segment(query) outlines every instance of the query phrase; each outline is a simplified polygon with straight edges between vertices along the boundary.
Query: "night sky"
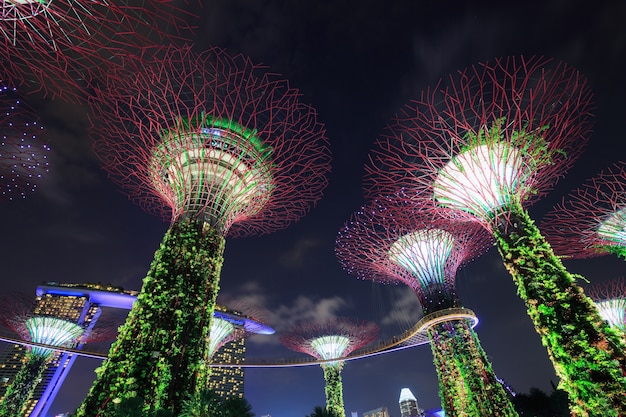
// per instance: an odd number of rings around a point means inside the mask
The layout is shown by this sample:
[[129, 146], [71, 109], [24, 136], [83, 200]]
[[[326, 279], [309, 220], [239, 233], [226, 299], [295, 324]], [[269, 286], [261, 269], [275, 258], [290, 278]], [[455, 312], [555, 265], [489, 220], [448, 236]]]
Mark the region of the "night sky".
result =
[[[360, 281], [344, 273], [334, 255], [335, 237], [349, 216], [364, 203], [361, 188], [364, 165], [375, 138], [401, 106], [445, 75], [470, 65], [505, 55], [547, 55], [577, 68], [588, 78], [596, 103], [594, 132], [584, 155], [548, 196], [529, 209], [536, 222], [572, 189], [614, 162], [625, 159], [626, 141], [622, 126], [626, 116], [626, 3], [617, 0], [594, 2], [571, 0], [512, 2], [470, 1], [384, 1], [207, 0], [197, 32], [197, 49], [217, 44], [233, 54], [242, 53], [284, 75], [302, 94], [302, 100], [316, 108], [331, 144], [333, 170], [322, 199], [303, 219], [286, 229], [266, 236], [227, 240], [220, 294], [260, 309], [278, 333], [300, 320], [349, 316], [378, 322], [386, 339], [412, 325], [420, 316], [416, 296], [405, 288]], [[85, 107], [33, 96], [46, 130], [45, 138], [52, 149], [50, 170], [36, 192], [19, 201], [1, 201], [0, 215], [4, 221], [0, 251], [2, 290], [32, 293], [42, 281], [112, 283], [128, 289], [138, 289], [168, 224], [133, 204], [108, 178], [92, 153]], [[520, 393], [535, 387], [549, 393], [557, 378], [513, 284], [494, 248], [458, 273], [457, 287], [464, 306], [473, 309], [480, 319], [476, 331], [497, 375]], [[342, 372], [346, 412], [364, 412], [384, 405], [393, 417], [399, 417], [398, 400], [401, 388], [409, 386], [423, 409], [439, 407], [437, 377], [428, 345], [388, 354], [348, 362]], [[308, 367], [246, 370], [246, 396], [257, 416], [303, 417], [325, 401], [322, 369], [316, 365]], [[50, 413], [74, 411], [89, 388], [98, 360], [79, 358]], [[611, 255], [598, 258], [565, 262], [569, 269], [596, 283], [623, 275], [624, 263]], [[248, 344], [248, 358], [289, 358], [301, 356], [281, 346], [277, 335], [251, 337]]]

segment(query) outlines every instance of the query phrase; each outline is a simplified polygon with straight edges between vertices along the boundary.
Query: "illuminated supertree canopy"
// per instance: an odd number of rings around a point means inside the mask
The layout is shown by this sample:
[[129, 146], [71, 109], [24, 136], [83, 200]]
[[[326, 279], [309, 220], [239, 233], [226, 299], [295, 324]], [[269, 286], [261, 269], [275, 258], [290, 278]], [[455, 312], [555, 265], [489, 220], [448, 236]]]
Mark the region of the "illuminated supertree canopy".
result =
[[122, 69], [111, 71], [105, 83], [96, 89], [92, 104], [94, 149], [113, 179], [128, 190], [131, 197], [145, 208], [168, 219], [171, 223], [145, 279], [141, 292], [89, 395], [79, 410], [79, 416], [94, 415], [130, 397], [142, 398], [145, 409], [165, 408], [177, 413], [186, 399], [199, 389], [197, 381], [205, 378], [201, 366], [206, 356], [207, 340], [218, 290], [226, 236], [243, 236], [266, 233], [283, 228], [302, 217], [319, 198], [327, 183], [326, 175], [330, 168], [328, 141], [313, 109], [299, 102], [299, 92], [275, 75], [266, 73], [243, 56], [232, 57], [216, 47], [195, 55], [190, 48], [166, 47], [157, 52], [150, 50], [144, 59], [129, 56]]
[[339, 233], [336, 246], [337, 257], [346, 270], [360, 278], [384, 283], [405, 282], [417, 295], [423, 310], [426, 327], [440, 384], [440, 395], [446, 415], [455, 416], [473, 415], [518, 416], [496, 377], [456, 293], [456, 275], [457, 269], [485, 251], [494, 240], [479, 224], [457, 218], [456, 211], [440, 207], [428, 198], [410, 198], [402, 193], [392, 197], [373, 201], [354, 214]]
[[99, 71], [108, 65], [112, 57], [137, 46], [156, 45], [164, 42], [190, 38], [188, 5], [180, 8], [175, 0], [149, 0], [125, 1], [93, 0], [88, 2], [76, 0], [3, 0], [0, 4], [0, 30], [2, 42], [0, 49], [3, 58], [5, 75], [18, 84], [27, 83], [32, 88], [73, 100], [83, 86], [80, 81], [88, 80], [93, 75], [92, 71]]
[[[0, 321], [2, 325], [16, 332], [24, 341], [61, 347], [74, 347], [85, 335], [85, 328], [78, 324], [58, 318], [33, 314], [32, 303], [23, 296], [16, 295], [4, 296], [2, 298], [2, 306], [0, 310]], [[17, 416], [31, 399], [45, 372], [47, 363], [54, 357], [55, 350], [39, 346], [31, 345], [22, 366], [6, 389], [5, 395], [0, 403], [0, 416]]]
[[345, 318], [336, 318], [325, 322], [312, 322], [300, 323], [280, 336], [280, 342], [289, 349], [307, 354], [321, 360], [327, 360], [321, 364], [324, 372], [326, 403], [326, 408], [339, 417], [345, 417], [345, 412], [341, 374], [344, 362], [340, 359], [356, 350], [376, 340], [380, 331], [377, 325], [371, 322]]
[[48, 146], [41, 142], [40, 136], [44, 128], [39, 124], [37, 115], [17, 94], [15, 88], [4, 86], [0, 88], [0, 123], [2, 130], [0, 141], [0, 198], [10, 200], [21, 198], [25, 198], [27, 194], [35, 190], [38, 182], [48, 170], [48, 163], [47, 154], [49, 150]]
[[612, 327], [617, 329], [624, 334], [626, 333], [626, 280], [622, 277], [602, 282], [593, 283], [587, 288], [587, 292], [596, 304], [601, 315]]
[[540, 228], [547, 238], [555, 253], [561, 256], [573, 258], [588, 258], [613, 253], [626, 260], [626, 163], [618, 162], [594, 177], [585, 182], [581, 187], [573, 191], [565, 200], [546, 215], [542, 221]]
[[592, 300], [587, 297], [554, 253], [526, 211], [526, 207], [548, 191], [572, 164], [586, 143], [591, 129], [591, 93], [584, 78], [574, 68], [542, 58], [521, 58], [500, 59], [459, 71], [405, 107], [389, 126], [371, 154], [366, 171], [366, 191], [369, 196], [389, 195], [401, 188], [408, 194], [424, 194], [441, 205], [457, 210], [459, 214], [482, 225], [494, 234], [498, 250], [513, 279], [561, 380], [561, 387], [568, 392], [572, 413], [577, 416], [596, 415], [615, 416], [626, 413], [625, 344], [601, 317]]

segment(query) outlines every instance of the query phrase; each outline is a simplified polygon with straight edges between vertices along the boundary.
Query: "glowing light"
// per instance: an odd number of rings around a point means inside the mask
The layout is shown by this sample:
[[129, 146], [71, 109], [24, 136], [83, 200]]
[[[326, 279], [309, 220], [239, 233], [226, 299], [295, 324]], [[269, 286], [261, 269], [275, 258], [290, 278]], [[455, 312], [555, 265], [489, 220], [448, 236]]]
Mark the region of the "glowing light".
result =
[[3, 0], [1, 4], [0, 3], [1, 16], [0, 20], [11, 21], [29, 19], [45, 11], [49, 7], [50, 1], [44, 0]]
[[614, 327], [622, 331], [626, 331], [626, 299], [622, 298], [615, 299], [612, 299], [600, 301], [596, 301], [595, 303], [599, 311], [602, 318], [608, 322], [610, 326]]
[[489, 219], [494, 210], [509, 204], [519, 195], [519, 191], [529, 176], [522, 153], [512, 145], [502, 142], [498, 142], [487, 145], [477, 145], [461, 153], [450, 160], [439, 172], [433, 184], [435, 199], [445, 206], [463, 210], [484, 219]]
[[242, 129], [229, 125], [225, 127], [201, 128], [195, 132], [169, 133], [162, 144], [154, 149], [150, 167], [154, 186], [160, 195], [184, 213], [203, 215], [208, 222], [214, 225], [222, 224], [225, 218], [231, 221], [234, 215], [252, 216], [262, 210], [270, 197], [272, 188], [271, 160], [269, 161], [270, 148], [263, 148], [258, 139]]
[[[84, 329], [77, 324], [64, 320], [52, 317], [42, 317], [38, 316], [27, 319], [25, 323], [31, 338], [32, 342], [54, 346], [65, 347], [75, 341], [84, 334]], [[47, 356], [53, 354], [52, 350], [45, 348], [32, 346], [32, 352], [41, 356]]]
[[605, 240], [621, 245], [626, 245], [626, 208], [622, 209], [612, 213], [601, 223], [597, 230], [598, 236]]
[[389, 256], [390, 260], [410, 272], [419, 279], [422, 285], [426, 286], [436, 283], [443, 283], [445, 279], [444, 269], [446, 262], [452, 251], [454, 243], [454, 237], [449, 233], [440, 229], [423, 229], [404, 236], [394, 242], [389, 251]]
[[318, 354], [320, 358], [325, 360], [341, 358], [350, 344], [350, 340], [347, 336], [333, 335], [329, 335], [316, 338], [310, 341], [311, 346]]

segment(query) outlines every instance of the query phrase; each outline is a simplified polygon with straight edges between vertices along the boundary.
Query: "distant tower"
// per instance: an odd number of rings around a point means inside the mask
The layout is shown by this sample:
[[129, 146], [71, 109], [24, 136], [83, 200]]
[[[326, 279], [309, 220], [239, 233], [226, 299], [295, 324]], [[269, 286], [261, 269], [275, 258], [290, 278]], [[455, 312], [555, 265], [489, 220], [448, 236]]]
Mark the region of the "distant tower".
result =
[[419, 408], [417, 400], [409, 388], [402, 388], [399, 399], [399, 405], [401, 413], [401, 417], [423, 417], [424, 413], [422, 409]]
[[[210, 332], [208, 357], [211, 364], [242, 364], [245, 360], [245, 334], [274, 334], [274, 329], [255, 318], [236, 310], [230, 309], [222, 305], [216, 304]], [[208, 388], [224, 399], [236, 397], [243, 398], [244, 394], [244, 371], [242, 367], [230, 366], [226, 367], [212, 366], [211, 372], [208, 381]]]

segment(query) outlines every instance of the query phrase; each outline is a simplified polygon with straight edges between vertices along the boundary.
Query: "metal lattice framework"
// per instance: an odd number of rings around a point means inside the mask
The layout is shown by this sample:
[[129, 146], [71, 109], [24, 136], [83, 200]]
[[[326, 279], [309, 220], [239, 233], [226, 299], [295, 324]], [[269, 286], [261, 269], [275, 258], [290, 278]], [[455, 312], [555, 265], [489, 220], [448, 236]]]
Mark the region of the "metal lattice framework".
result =
[[[304, 322], [296, 325], [289, 331], [281, 335], [280, 340], [283, 345], [292, 350], [302, 352], [322, 360], [339, 359], [348, 355], [352, 352], [376, 340], [379, 334], [379, 329], [376, 323], [346, 318], [335, 318], [324, 322]], [[339, 360], [321, 363], [324, 374], [326, 403], [326, 408], [338, 417], [345, 417], [345, 410], [343, 398], [343, 390], [341, 372], [345, 361]]]
[[241, 327], [238, 327], [230, 321], [221, 317], [214, 317], [211, 322], [211, 327], [210, 331], [208, 352], [207, 353], [208, 359], [211, 359], [213, 356], [221, 347], [230, 342], [244, 337], [245, 333], [245, 329]]
[[48, 161], [47, 154], [50, 149], [46, 144], [41, 142], [40, 136], [44, 128], [39, 124], [37, 114], [19, 96], [14, 88], [3, 86], [0, 90], [0, 123], [2, 130], [0, 141], [0, 198], [8, 200], [26, 197], [27, 193], [34, 191], [37, 187], [37, 183], [48, 171]]
[[[362, 347], [375, 341], [379, 334], [378, 326], [374, 323], [360, 320], [340, 317], [323, 322], [304, 322], [296, 325], [290, 330], [280, 335], [280, 342], [291, 350], [304, 353], [319, 359], [339, 359]], [[322, 365], [331, 366], [339, 362], [328, 362]]]
[[[330, 154], [324, 129], [312, 108], [300, 102], [300, 93], [274, 74], [266, 73], [244, 56], [231, 56], [217, 47], [196, 54], [188, 47], [171, 47], [147, 48], [143, 54], [125, 56], [123, 65], [109, 72], [91, 99], [95, 151], [112, 178], [129, 192], [131, 198], [150, 211], [172, 221], [143, 283], [143, 287], [95, 383], [77, 413], [78, 417], [93, 416], [110, 411], [115, 403], [134, 398], [142, 399], [145, 410], [165, 407], [176, 414], [180, 413], [187, 398], [202, 387], [211, 370], [206, 364], [209, 332], [219, 286], [226, 236], [242, 236], [266, 233], [283, 228], [307, 213], [322, 195], [330, 168]], [[158, 361], [142, 360], [151, 355], [158, 355]]]
[[559, 177], [563, 175], [582, 151], [590, 133], [591, 92], [584, 78], [574, 68], [542, 58], [506, 58], [474, 66], [452, 75], [408, 104], [392, 121], [371, 153], [365, 181], [366, 194], [372, 198], [392, 194], [403, 188], [407, 193], [419, 192], [431, 195], [443, 205], [459, 209], [471, 219], [480, 221], [490, 230], [508, 218], [510, 205], [516, 204], [529, 205], [548, 191]]
[[417, 294], [425, 314], [447, 308], [458, 307], [455, 286], [456, 271], [461, 266], [487, 250], [493, 242], [492, 237], [479, 225], [474, 222], [460, 221], [455, 211], [436, 206], [430, 199], [410, 198], [398, 193], [398, 196], [375, 200], [355, 213], [338, 234], [336, 245], [336, 254], [345, 271], [360, 278], [385, 283], [401, 282], [407, 285]]
[[587, 181], [579, 188], [575, 190], [543, 218], [540, 228], [547, 238], [554, 251], [559, 255], [574, 258], [587, 258], [614, 253], [622, 257], [626, 257], [626, 162], [619, 162]]
[[107, 0], [82, 1], [78, 0], [5, 0], [0, 3], [0, 31], [1, 35], [0, 54], [4, 63], [4, 75], [17, 84], [26, 83], [31, 88], [76, 101], [85, 80], [90, 80], [95, 71], [104, 71], [113, 56], [141, 46], [155, 45], [180, 39], [188, 40], [192, 37], [189, 25], [190, 13], [186, 11], [188, 5], [180, 8], [175, 0], [133, 0], [129, 1]]
[[584, 78], [575, 69], [548, 59], [523, 57], [500, 59], [458, 72], [407, 106], [394, 119], [373, 151], [366, 169], [366, 189], [369, 196], [389, 195], [400, 188], [407, 194], [422, 194], [443, 206], [456, 210], [469, 220], [477, 222], [493, 233], [502, 260], [514, 281], [561, 381], [560, 385], [568, 394], [572, 414], [580, 417], [593, 414], [617, 416], [626, 413], [626, 381], [623, 377], [626, 364], [624, 343], [602, 318], [592, 300], [586, 296], [551, 248], [527, 212], [527, 206], [546, 193], [567, 170], [585, 147], [591, 128], [591, 92]]
[[147, 61], [129, 59], [125, 66], [129, 71], [113, 71], [93, 104], [95, 119], [93, 131], [96, 152], [115, 181], [128, 190], [131, 197], [149, 211], [174, 221], [185, 216], [201, 218], [224, 233], [238, 236], [268, 232], [285, 227], [305, 214], [310, 206], [318, 200], [327, 183], [326, 175], [330, 168], [328, 144], [324, 130], [312, 108], [299, 102], [299, 93], [285, 81], [260, 72], [260, 68], [241, 55], [231, 57], [219, 48], [212, 48], [196, 56], [189, 48], [164, 48]]
[[427, 331], [439, 380], [442, 403], [448, 415], [473, 415], [518, 416], [500, 385], [470, 323], [468, 311], [463, 309], [456, 293], [456, 273], [458, 268], [486, 251], [493, 242], [492, 236], [478, 223], [460, 219], [456, 211], [438, 206], [433, 200], [423, 197], [410, 198], [402, 193], [395, 196], [373, 201], [354, 214], [339, 233], [336, 246], [336, 254], [344, 269], [360, 278], [381, 282], [401, 282], [407, 284], [417, 294], [424, 313], [423, 326]]
[[602, 317], [614, 328], [618, 329], [622, 332], [626, 332], [626, 280], [622, 277], [606, 281], [594, 283], [587, 288], [587, 292], [594, 301]]

